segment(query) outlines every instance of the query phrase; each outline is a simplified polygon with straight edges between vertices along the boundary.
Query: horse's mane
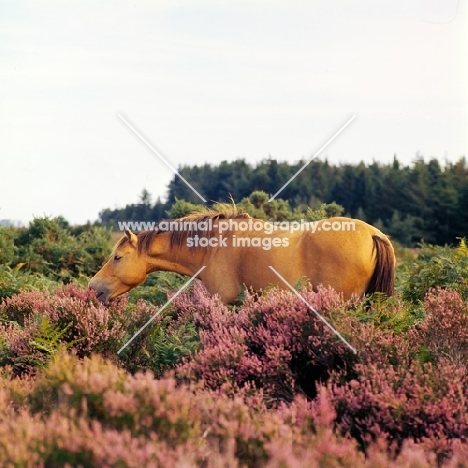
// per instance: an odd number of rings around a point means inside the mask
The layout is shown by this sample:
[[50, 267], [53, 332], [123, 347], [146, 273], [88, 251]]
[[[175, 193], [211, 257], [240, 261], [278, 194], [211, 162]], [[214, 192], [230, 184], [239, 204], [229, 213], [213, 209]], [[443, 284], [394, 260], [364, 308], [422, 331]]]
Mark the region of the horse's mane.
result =
[[[140, 254], [148, 252], [155, 237], [168, 231], [160, 228], [162, 224], [176, 223], [180, 225], [184, 223], [192, 223], [187, 229], [179, 230], [170, 230], [170, 247], [179, 246], [189, 237], [197, 235], [200, 237], [211, 237], [212, 233], [209, 229], [199, 229], [192, 225], [204, 222], [208, 223], [210, 220], [213, 222], [220, 219], [251, 219], [250, 215], [246, 213], [239, 213], [235, 205], [222, 205], [219, 210], [207, 209], [189, 214], [181, 218], [169, 220], [162, 220], [156, 225], [154, 229], [145, 231], [141, 231], [136, 234], [138, 238], [138, 250]], [[117, 249], [128, 242], [127, 237], [123, 237], [116, 246]]]

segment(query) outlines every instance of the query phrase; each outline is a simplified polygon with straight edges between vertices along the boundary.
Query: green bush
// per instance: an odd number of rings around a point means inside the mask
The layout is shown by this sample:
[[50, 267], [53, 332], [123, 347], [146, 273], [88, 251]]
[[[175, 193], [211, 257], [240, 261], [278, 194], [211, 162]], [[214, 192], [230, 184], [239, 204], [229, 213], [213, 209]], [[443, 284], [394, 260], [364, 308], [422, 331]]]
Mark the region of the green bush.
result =
[[43, 275], [33, 274], [27, 271], [19, 265], [13, 268], [7, 265], [0, 265], [0, 299], [10, 297], [23, 291], [42, 290], [51, 290], [57, 287], [57, 283], [51, 279], [44, 276]]
[[300, 211], [292, 211], [288, 202], [288, 201], [281, 199], [276, 199], [269, 201], [270, 197], [266, 192], [260, 191], [254, 191], [247, 197], [243, 198], [238, 205], [238, 209], [242, 212], [245, 212], [255, 218], [271, 221], [290, 221], [299, 219], [304, 216]]
[[185, 216], [192, 213], [204, 210], [206, 206], [198, 204], [195, 204], [188, 202], [183, 199], [176, 199], [175, 203], [171, 207], [167, 214], [173, 219], [177, 219]]
[[131, 290], [128, 294], [128, 299], [130, 303], [136, 304], [139, 300], [143, 300], [148, 303], [154, 305], [162, 305], [166, 303], [168, 299], [168, 294], [181, 288], [187, 281], [189, 277], [171, 272], [161, 271], [159, 272], [148, 275], [144, 283], [140, 286]]
[[306, 213], [306, 219], [309, 221], [318, 221], [324, 219], [343, 215], [344, 207], [334, 202], [330, 203], [331, 204], [322, 203], [318, 209], [313, 209], [309, 207]]
[[14, 243], [15, 233], [13, 229], [9, 228], [0, 227], [0, 265], [10, 263], [14, 257]]
[[[121, 362], [125, 369], [133, 373], [140, 371], [144, 372], [150, 369], [157, 377], [161, 377], [168, 371], [173, 369], [198, 350], [200, 346], [200, 340], [197, 327], [193, 322], [193, 316], [189, 314], [179, 316], [173, 309], [165, 310], [160, 317], [159, 316], [130, 344], [120, 353]], [[155, 308], [152, 315], [158, 313]]]
[[405, 260], [398, 270], [398, 274], [397, 289], [400, 293], [403, 300], [415, 303], [423, 301], [426, 294], [429, 289], [440, 287], [444, 289], [451, 289], [459, 292], [464, 299], [468, 300], [468, 250], [463, 239], [457, 248], [435, 246], [423, 244], [417, 258]]
[[105, 262], [111, 250], [111, 232], [103, 228], [89, 225], [82, 228], [74, 233], [69, 227], [67, 222], [61, 218], [36, 218], [30, 224], [28, 228], [19, 229], [15, 241], [15, 254], [11, 262], [11, 266], [22, 265], [24, 269], [63, 281], [68, 282], [75, 278], [92, 276]]

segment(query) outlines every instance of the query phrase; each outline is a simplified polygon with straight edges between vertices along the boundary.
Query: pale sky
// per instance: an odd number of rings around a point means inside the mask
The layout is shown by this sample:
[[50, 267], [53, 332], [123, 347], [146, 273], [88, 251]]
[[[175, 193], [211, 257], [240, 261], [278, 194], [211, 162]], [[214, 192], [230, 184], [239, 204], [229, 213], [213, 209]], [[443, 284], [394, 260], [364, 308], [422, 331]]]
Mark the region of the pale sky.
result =
[[121, 113], [174, 167], [243, 158], [254, 164], [268, 157], [293, 162], [312, 156], [353, 114], [357, 118], [320, 154], [332, 163], [389, 162], [395, 156], [408, 165], [419, 154], [453, 162], [468, 153], [468, 8], [466, 2], [443, 0], [284, 1], [147, 0], [44, 1], [0, 0], [0, 219], [29, 221], [35, 216], [63, 216], [74, 224], [97, 220], [99, 211], [137, 202], [143, 188], [164, 199], [172, 173], [118, 118]]

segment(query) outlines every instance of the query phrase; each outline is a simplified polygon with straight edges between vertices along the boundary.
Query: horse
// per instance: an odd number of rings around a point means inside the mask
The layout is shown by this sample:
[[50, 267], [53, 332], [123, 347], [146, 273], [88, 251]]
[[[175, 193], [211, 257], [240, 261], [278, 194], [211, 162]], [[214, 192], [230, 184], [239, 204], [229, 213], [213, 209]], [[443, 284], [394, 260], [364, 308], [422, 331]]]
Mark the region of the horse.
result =
[[98, 273], [90, 280], [89, 285], [101, 302], [106, 303], [143, 283], [149, 273], [157, 271], [169, 271], [190, 276], [198, 275], [210, 294], [218, 294], [223, 303], [228, 304], [234, 302], [244, 286], [252, 291], [259, 292], [272, 285], [285, 289], [305, 279], [315, 288], [320, 285], [329, 286], [341, 293], [345, 299], [380, 292], [387, 296], [394, 295], [395, 257], [394, 250], [389, 238], [376, 228], [360, 220], [341, 217], [330, 218], [314, 222], [289, 222], [273, 223], [258, 219], [234, 209], [229, 212], [210, 210], [188, 215], [177, 220], [159, 222], [154, 229], [137, 233], [125, 228], [124, 235], [116, 244], [109, 259]]

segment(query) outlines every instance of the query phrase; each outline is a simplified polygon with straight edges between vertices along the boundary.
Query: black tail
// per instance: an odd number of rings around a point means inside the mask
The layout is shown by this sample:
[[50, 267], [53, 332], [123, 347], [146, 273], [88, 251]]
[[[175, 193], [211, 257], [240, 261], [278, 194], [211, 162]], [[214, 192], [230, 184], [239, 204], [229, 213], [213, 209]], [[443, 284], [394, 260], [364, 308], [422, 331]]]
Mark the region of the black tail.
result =
[[390, 297], [394, 295], [395, 279], [395, 257], [394, 252], [389, 240], [385, 237], [381, 237], [377, 235], [373, 235], [373, 248], [376, 252], [376, 262], [374, 271], [366, 290], [366, 294], [371, 294], [375, 292], [380, 292]]

